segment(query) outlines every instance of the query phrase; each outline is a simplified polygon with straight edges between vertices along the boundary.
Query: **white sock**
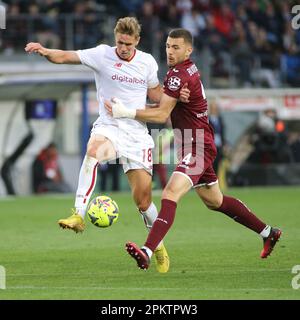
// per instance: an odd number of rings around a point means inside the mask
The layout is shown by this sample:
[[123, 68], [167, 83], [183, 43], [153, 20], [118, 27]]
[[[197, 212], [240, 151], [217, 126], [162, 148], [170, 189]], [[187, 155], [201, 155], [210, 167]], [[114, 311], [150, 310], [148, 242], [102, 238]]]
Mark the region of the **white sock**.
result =
[[158, 215], [157, 209], [154, 203], [152, 202], [149, 207], [146, 211], [140, 211], [141, 214], [145, 224], [148, 230], [150, 231], [152, 226]]
[[149, 257], [150, 260], [151, 258], [153, 253], [152, 250], [151, 251], [148, 247], [144, 246], [140, 249], [144, 249]]
[[[154, 203], [152, 202], [149, 207], [146, 211], [140, 211], [141, 214], [143, 218], [145, 224], [148, 230], [150, 231], [152, 227], [154, 222], [156, 219], [158, 215], [158, 212], [156, 207]], [[163, 242], [162, 241], [158, 244], [157, 248], [159, 248]], [[150, 250], [149, 248], [148, 250]]]
[[93, 192], [94, 188], [96, 184], [97, 176], [97, 168], [98, 160], [94, 158], [90, 157], [86, 155], [82, 163], [79, 175], [78, 186], [76, 193], [75, 204], [75, 208], [78, 214], [83, 218], [84, 218], [89, 200]]
[[260, 234], [263, 238], [264, 238], [268, 237], [271, 231], [271, 226], [267, 225], [262, 231]]

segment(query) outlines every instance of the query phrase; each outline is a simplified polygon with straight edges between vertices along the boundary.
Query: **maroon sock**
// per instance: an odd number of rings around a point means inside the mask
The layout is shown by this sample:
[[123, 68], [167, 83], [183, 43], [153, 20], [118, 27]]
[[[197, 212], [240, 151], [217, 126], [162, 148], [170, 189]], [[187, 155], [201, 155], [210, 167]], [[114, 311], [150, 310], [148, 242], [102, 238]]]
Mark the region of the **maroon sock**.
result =
[[223, 196], [223, 201], [221, 206], [217, 209], [215, 209], [215, 211], [219, 211], [234, 219], [237, 222], [256, 232], [257, 233], [261, 233], [262, 231], [266, 226], [266, 224], [257, 218], [240, 200], [231, 197], [225, 196]]
[[166, 199], [162, 199], [161, 204], [161, 209], [158, 216], [155, 221], [148, 235], [148, 237], [145, 243], [145, 246], [151, 250], [154, 251], [166, 234], [171, 227], [174, 221], [176, 210], [177, 205], [176, 202]]

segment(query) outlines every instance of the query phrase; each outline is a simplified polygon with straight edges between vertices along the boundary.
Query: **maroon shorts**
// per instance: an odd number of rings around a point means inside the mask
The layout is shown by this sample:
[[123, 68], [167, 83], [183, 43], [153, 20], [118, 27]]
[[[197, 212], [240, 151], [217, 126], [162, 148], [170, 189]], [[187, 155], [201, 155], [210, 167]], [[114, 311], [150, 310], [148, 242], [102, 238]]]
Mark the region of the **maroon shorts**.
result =
[[216, 149], [214, 145], [205, 146], [204, 150], [196, 147], [195, 145], [192, 145], [188, 148], [178, 150], [178, 156], [180, 160], [175, 169], [174, 172], [180, 172], [184, 174], [189, 178], [191, 183], [193, 187], [198, 187], [208, 185], [212, 185], [218, 181], [218, 179], [212, 165], [216, 155]]

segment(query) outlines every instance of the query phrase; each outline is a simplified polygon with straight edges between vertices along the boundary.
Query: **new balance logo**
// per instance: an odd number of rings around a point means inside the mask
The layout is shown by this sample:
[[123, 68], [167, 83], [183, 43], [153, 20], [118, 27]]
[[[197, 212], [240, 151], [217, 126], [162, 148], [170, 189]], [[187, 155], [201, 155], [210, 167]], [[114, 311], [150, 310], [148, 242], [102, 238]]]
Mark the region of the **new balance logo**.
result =
[[122, 66], [122, 63], [115, 63], [114, 67], [119, 68], [123, 67]]

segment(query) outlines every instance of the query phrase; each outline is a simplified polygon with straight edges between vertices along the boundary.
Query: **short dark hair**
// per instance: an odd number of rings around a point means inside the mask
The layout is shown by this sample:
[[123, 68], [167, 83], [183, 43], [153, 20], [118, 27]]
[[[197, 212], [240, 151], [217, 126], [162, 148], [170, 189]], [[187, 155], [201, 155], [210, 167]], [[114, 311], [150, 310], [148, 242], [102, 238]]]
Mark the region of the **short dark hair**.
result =
[[193, 45], [193, 37], [191, 33], [191, 32], [186, 29], [180, 28], [176, 28], [178, 29], [174, 29], [169, 32], [168, 37], [173, 38], [183, 38], [185, 42], [189, 43], [189, 44]]

